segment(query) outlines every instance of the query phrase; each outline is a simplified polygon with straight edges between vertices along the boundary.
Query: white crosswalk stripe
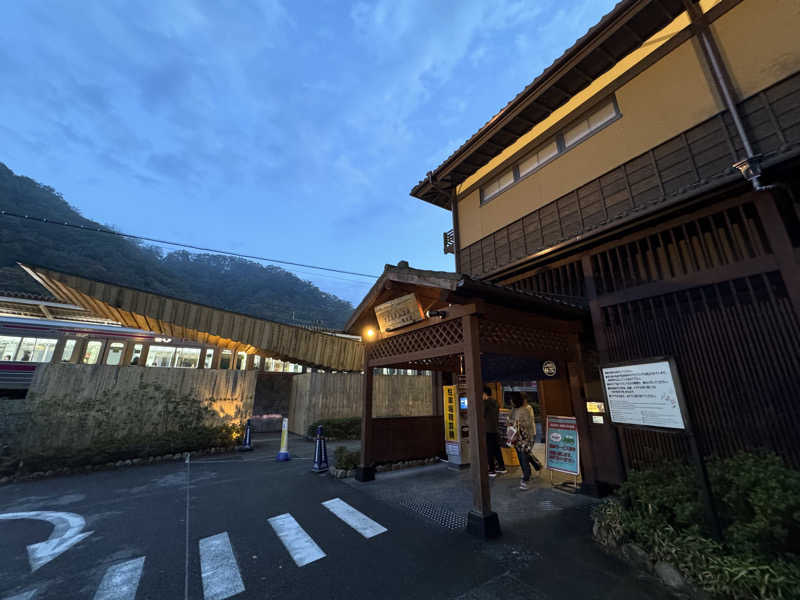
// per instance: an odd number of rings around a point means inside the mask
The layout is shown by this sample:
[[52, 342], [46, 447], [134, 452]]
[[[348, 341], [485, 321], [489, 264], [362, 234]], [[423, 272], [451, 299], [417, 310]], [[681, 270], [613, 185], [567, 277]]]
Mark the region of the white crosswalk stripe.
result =
[[224, 600], [244, 591], [245, 589], [227, 531], [207, 538], [199, 539], [199, 546], [204, 600]]
[[136, 595], [145, 560], [144, 556], [113, 565], [107, 569], [94, 596], [94, 600], [134, 600]]
[[297, 565], [301, 567], [327, 556], [322, 550], [297, 522], [291, 514], [287, 513], [267, 519], [286, 549], [290, 554]]
[[389, 530], [354, 508], [339, 498], [335, 498], [321, 503], [327, 509], [363, 536], [368, 539], [387, 531]]

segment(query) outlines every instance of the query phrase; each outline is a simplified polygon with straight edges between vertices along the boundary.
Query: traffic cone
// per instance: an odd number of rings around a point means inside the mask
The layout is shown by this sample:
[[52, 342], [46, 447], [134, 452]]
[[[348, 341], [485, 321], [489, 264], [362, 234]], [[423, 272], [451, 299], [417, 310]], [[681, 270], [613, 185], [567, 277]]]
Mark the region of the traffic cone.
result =
[[240, 451], [252, 451], [253, 449], [251, 438], [251, 426], [250, 419], [248, 419], [246, 425], [245, 433], [244, 434], [242, 444], [238, 449]]
[[286, 461], [290, 460], [288, 449], [288, 418], [283, 418], [282, 424], [281, 447], [276, 459], [278, 461]]
[[315, 450], [314, 463], [312, 468], [312, 472], [321, 473], [328, 471], [329, 468], [327, 454], [326, 441], [322, 433], [322, 426], [318, 426], [315, 444]]

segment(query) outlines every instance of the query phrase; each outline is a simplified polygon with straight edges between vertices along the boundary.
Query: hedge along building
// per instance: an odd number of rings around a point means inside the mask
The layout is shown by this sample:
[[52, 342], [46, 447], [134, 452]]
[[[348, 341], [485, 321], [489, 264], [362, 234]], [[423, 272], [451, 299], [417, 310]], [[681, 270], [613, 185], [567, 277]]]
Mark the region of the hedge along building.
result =
[[[795, 3], [767, 0], [624, 0], [411, 191], [413, 196], [452, 211], [453, 230], [445, 234], [445, 252], [454, 252], [457, 272], [510, 289], [586, 300], [590, 311], [589, 339], [584, 339], [585, 400], [604, 402], [596, 362], [614, 362], [668, 355], [675, 358], [702, 453], [728, 455], [745, 448], [768, 447], [800, 468], [800, 268], [800, 233], [797, 168], [800, 151], [800, 14]], [[573, 393], [571, 400], [583, 438], [582, 449], [591, 452], [596, 483], [620, 484], [626, 469], [664, 458], [687, 456], [684, 438], [640, 429], [614, 430], [605, 418], [602, 424], [587, 421], [587, 405]]]

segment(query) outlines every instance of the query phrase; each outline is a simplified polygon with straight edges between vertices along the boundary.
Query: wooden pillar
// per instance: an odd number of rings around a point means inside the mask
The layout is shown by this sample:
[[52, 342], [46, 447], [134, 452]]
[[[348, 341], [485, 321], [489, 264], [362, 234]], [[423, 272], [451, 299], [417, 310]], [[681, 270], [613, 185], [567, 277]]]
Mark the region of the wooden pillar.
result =
[[254, 369], [254, 354], [247, 354], [245, 360], [245, 370], [249, 371]]
[[218, 346], [213, 348], [214, 355], [213, 353], [211, 368], [216, 370], [220, 369], [220, 365], [222, 353], [222, 348]]
[[58, 339], [52, 355], [51, 363], [56, 364], [60, 363], [67, 340], [66, 336], [62, 335]]
[[205, 353], [206, 350], [205, 347], [201, 347], [200, 352], [198, 363], [196, 368], [199, 369], [204, 369], [204, 365]]
[[770, 192], [760, 192], [753, 194], [754, 203], [782, 277], [790, 300], [796, 316], [800, 319], [800, 270], [788, 232], [778, 209], [774, 195]]
[[464, 361], [468, 400], [468, 417], [470, 448], [470, 469], [473, 497], [473, 507], [468, 516], [467, 530], [470, 534], [484, 538], [494, 538], [500, 535], [499, 520], [497, 514], [491, 511], [485, 427], [483, 415], [483, 401], [482, 396], [483, 388], [481, 364], [478, 315], [472, 314], [463, 317], [464, 347]]
[[362, 393], [361, 449], [361, 463], [356, 472], [355, 478], [359, 481], [363, 482], [375, 480], [375, 470], [372, 451], [373, 449], [373, 437], [374, 431], [373, 416], [373, 369], [368, 366], [368, 352], [365, 358], [365, 363]]
[[149, 352], [151, 344], [148, 342], [144, 342], [142, 345], [142, 350], [138, 362], [138, 366], [145, 367]]
[[432, 399], [431, 415], [436, 416], [443, 415], [443, 381], [442, 372], [438, 371], [431, 371]]
[[567, 374], [569, 382], [571, 400], [580, 442], [581, 442], [580, 465], [582, 480], [582, 491], [597, 496], [597, 475], [596, 462], [593, 453], [595, 447], [593, 443], [589, 422], [589, 416], [585, 406], [586, 398], [584, 391], [584, 379], [582, 367], [582, 353], [578, 335], [571, 335], [569, 341], [573, 355], [573, 359], [567, 363]]

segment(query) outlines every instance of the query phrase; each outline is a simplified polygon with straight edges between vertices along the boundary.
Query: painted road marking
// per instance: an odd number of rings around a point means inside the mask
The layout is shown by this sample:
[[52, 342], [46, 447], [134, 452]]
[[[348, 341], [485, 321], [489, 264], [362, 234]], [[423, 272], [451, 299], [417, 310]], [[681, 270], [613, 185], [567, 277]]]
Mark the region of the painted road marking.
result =
[[94, 596], [94, 600], [134, 600], [136, 595], [145, 560], [144, 556], [113, 565], [107, 569]]
[[47, 521], [53, 524], [54, 528], [49, 537], [46, 541], [28, 545], [27, 549], [31, 570], [35, 571], [93, 533], [92, 531], [81, 533], [85, 525], [85, 520], [79, 514], [64, 512], [37, 511], [33, 512], [5, 513], [0, 515], [0, 520], [30, 519]]
[[371, 538], [389, 530], [354, 508], [339, 498], [335, 498], [321, 503], [332, 513], [366, 538]]
[[300, 526], [290, 513], [286, 513], [275, 517], [269, 518], [268, 521], [295, 562], [300, 567], [325, 557], [327, 555], [322, 550], [314, 541]]
[[244, 591], [245, 589], [227, 532], [200, 539], [199, 544], [203, 590], [205, 600], [224, 600]]

